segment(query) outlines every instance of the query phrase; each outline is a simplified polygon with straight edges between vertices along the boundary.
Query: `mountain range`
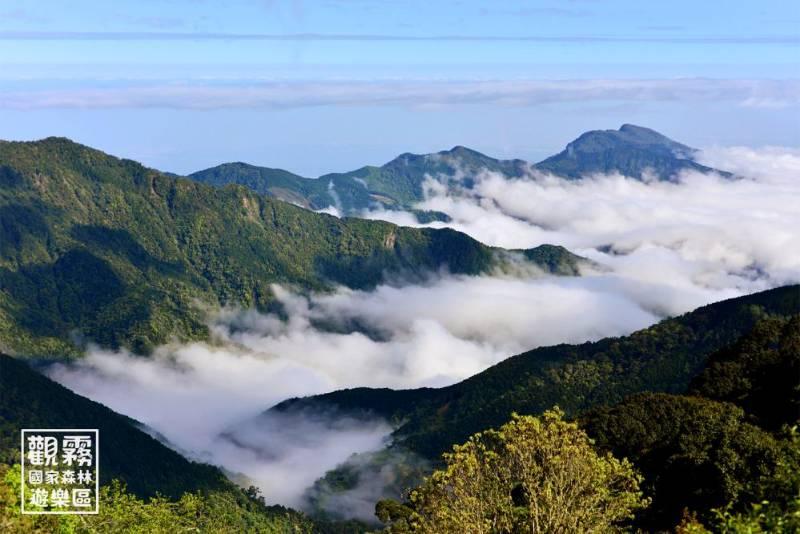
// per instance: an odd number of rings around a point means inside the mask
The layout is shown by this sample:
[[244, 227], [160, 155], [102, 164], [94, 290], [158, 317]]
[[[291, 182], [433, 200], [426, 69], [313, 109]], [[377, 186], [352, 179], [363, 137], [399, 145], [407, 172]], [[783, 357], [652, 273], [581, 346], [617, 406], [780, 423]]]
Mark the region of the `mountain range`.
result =
[[[652, 502], [625, 531], [668, 532], [685, 519], [688, 510], [710, 523], [722, 519], [720, 509], [764, 511], [751, 503], [772, 501], [774, 515], [764, 532], [796, 532], [791, 528], [768, 528], [778, 520], [786, 522], [800, 487], [800, 442], [796, 430], [800, 412], [800, 285], [793, 285], [715, 303], [626, 336], [582, 344], [542, 347], [507, 359], [470, 378], [448, 387], [404, 390], [356, 388], [282, 402], [255, 419], [274, 417], [386, 418], [395, 424], [391, 442], [385, 449], [355, 455], [327, 473], [307, 491], [308, 505], [326, 517], [339, 517], [338, 503], [347, 502], [362, 484], [372, 484], [375, 498], [389, 497], [375, 509], [393, 510], [394, 518], [402, 518], [413, 504], [393, 501], [442, 463], [442, 453], [458, 454], [457, 446], [480, 432], [503, 425], [515, 414], [539, 414], [556, 407], [581, 424], [599, 450], [629, 459], [643, 475], [645, 493]], [[374, 480], [384, 480], [385, 488], [377, 490]], [[732, 531], [718, 526], [713, 532]]]
[[708, 305], [687, 314], [669, 319], [627, 336], [574, 345], [565, 344], [538, 348], [509, 358], [463, 381], [448, 387], [401, 390], [362, 388], [347, 389], [321, 395], [284, 401], [271, 409], [278, 414], [295, 411], [383, 417], [397, 424], [394, 434], [395, 444], [435, 460], [454, 443], [461, 443], [471, 434], [506, 422], [511, 413], [540, 413], [556, 405], [574, 415], [592, 407], [618, 402], [628, 395], [644, 391], [682, 393], [704, 366], [709, 355], [732, 343], [752, 329], [758, 321], [767, 317], [789, 317], [800, 313], [800, 285], [792, 285]]
[[[712, 509], [734, 502], [739, 510], [749, 502], [793, 495], [799, 450], [785, 430], [800, 417], [800, 351], [800, 286], [793, 285], [716, 303], [627, 336], [578, 345], [546, 347], [518, 355], [450, 388], [397, 391], [360, 388], [281, 403], [273, 409], [287, 414], [300, 409], [306, 418], [312, 412], [325, 417], [382, 415], [397, 423], [394, 448], [411, 450], [435, 461], [439, 453], [473, 432], [507, 420], [512, 412], [536, 414], [556, 404], [577, 417], [599, 448], [632, 460], [645, 477], [644, 489], [653, 502], [634, 522], [646, 531], [663, 531], [680, 521], [685, 508], [700, 512], [706, 521], [713, 517]], [[2, 464], [19, 462], [18, 429], [33, 427], [99, 427], [106, 445], [101, 460], [102, 485], [123, 479], [132, 495], [146, 498], [158, 494], [174, 499], [192, 494], [214, 518], [225, 518], [226, 528], [269, 532], [361, 532], [374, 527], [355, 521], [344, 522], [329, 514], [314, 518], [279, 506], [267, 507], [256, 498], [258, 492], [236, 488], [218, 468], [189, 461], [148, 434], [139, 423], [74, 393], [38, 373], [26, 362], [0, 354], [0, 475], [7, 469]], [[414, 460], [413, 455], [378, 452], [367, 461], [355, 456], [325, 477], [325, 484], [315, 485], [317, 502], [359, 483], [365, 464], [375, 478], [387, 479], [381, 461]], [[106, 501], [103, 514], [132, 513], [133, 502], [115, 497], [114, 505]], [[7, 478], [0, 481], [0, 504], [8, 503]], [[191, 517], [201, 521], [196, 502]]]
[[[180, 454], [151, 435], [151, 431], [138, 422], [73, 392], [39, 373], [26, 362], [0, 353], [0, 526], [4, 532], [65, 532], [56, 525], [19, 526], [19, 503], [6, 501], [15, 498], [4, 493], [9, 478], [3, 476], [10, 465], [20, 462], [19, 433], [20, 428], [97, 428], [104, 442], [98, 471], [102, 487], [107, 490], [115, 480], [124, 484], [124, 493], [115, 495], [114, 502], [110, 502], [112, 495], [106, 494], [101, 507], [101, 517], [106, 521], [95, 530], [89, 527], [78, 532], [174, 531], [175, 525], [171, 524], [160, 530], [148, 530], [147, 499], [169, 499], [174, 502], [181, 498], [191, 498], [189, 525], [194, 528], [203, 520], [201, 516], [209, 514], [222, 526], [193, 529], [206, 532], [328, 532], [341, 534], [363, 531], [363, 527], [345, 522], [335, 525], [313, 520], [301, 513], [281, 506], [266, 506], [254, 491], [244, 490], [229, 480], [228, 475], [217, 467], [188, 460]], [[117, 524], [109, 530], [107, 518], [114, 515]], [[6, 513], [17, 514], [9, 522]], [[144, 499], [139, 506], [132, 498]]]
[[[617, 173], [640, 180], [654, 179], [664, 181], [675, 180], [682, 171], [714, 172], [729, 179], [730, 173], [701, 165], [695, 161], [697, 150], [676, 142], [652, 129], [626, 124], [615, 130], [596, 130], [585, 133], [567, 145], [565, 150], [534, 165], [519, 159], [499, 160], [462, 146], [431, 154], [421, 155], [406, 153], [381, 166], [366, 166], [350, 172], [326, 174], [315, 179], [303, 177], [281, 169], [254, 166], [244, 163], [228, 163], [190, 174], [191, 179], [217, 186], [232, 184], [243, 185], [259, 193], [272, 196], [311, 209], [318, 210], [334, 207], [342, 214], [355, 215], [364, 210], [374, 208], [413, 210], [414, 204], [425, 199], [425, 180], [438, 179], [446, 185], [471, 188], [477, 175], [485, 172], [498, 173], [507, 178], [517, 178], [536, 171], [575, 180], [598, 173]], [[447, 218], [444, 214], [433, 212], [414, 212], [420, 222]]]
[[[369, 290], [392, 276], [414, 281], [442, 268], [465, 276], [501, 271], [524, 261], [546, 273], [573, 277], [586, 260], [555, 244], [520, 251], [488, 247], [457, 231], [397, 227], [387, 222], [335, 217], [293, 205], [355, 213], [365, 207], [408, 208], [424, 197], [424, 180], [438, 174], [469, 188], [477, 174], [491, 170], [512, 179], [537, 170], [576, 180], [596, 172], [617, 172], [642, 180], [672, 180], [683, 170], [724, 173], [696, 163], [693, 150], [646, 128], [624, 125], [620, 130], [588, 132], [569, 144], [565, 151], [532, 166], [520, 160], [500, 161], [463, 147], [428, 155], [404, 154], [386, 165], [309, 179], [284, 172], [231, 163], [184, 179], [58, 137], [31, 142], [0, 142], [0, 350], [0, 372], [0, 465], [18, 462], [19, 427], [84, 427], [101, 429], [107, 448], [102, 461], [103, 484], [122, 478], [133, 496], [183, 498], [194, 492], [231, 530], [361, 532], [365, 525], [320, 522], [284, 508], [264, 506], [255, 493], [235, 487], [218, 468], [189, 461], [157, 439], [139, 423], [69, 391], [37, 372], [40, 361], [81, 356], [89, 342], [144, 354], [166, 341], [209, 339], [205, 308], [232, 304], [282, 313], [271, 284], [283, 284], [302, 292], [329, 291], [338, 286]], [[739, 507], [784, 493], [761, 491], [780, 466], [794, 466], [782, 456], [792, 443], [783, 431], [800, 417], [800, 286], [792, 285], [715, 303], [626, 336], [588, 343], [542, 347], [511, 357], [451, 387], [402, 390], [358, 388], [284, 401], [264, 413], [328, 417], [383, 418], [395, 425], [391, 446], [365, 462], [381, 473], [383, 459], [420, 457], [435, 466], [441, 454], [474, 433], [504, 424], [513, 412], [536, 415], [557, 405], [582, 423], [601, 448], [631, 459], [645, 476], [654, 503], [638, 521], [644, 529], [674, 527], [686, 506], [712, 517], [711, 510], [732, 502]], [[8, 467], [0, 466], [0, 505], [17, 508], [9, 485]], [[347, 465], [329, 473], [322, 482], [357, 482], [357, 473], [340, 476]], [[317, 501], [338, 488], [319, 483]], [[416, 212], [419, 218], [441, 218], [443, 214]]]
[[518, 259], [553, 273], [575, 275], [580, 258], [560, 247], [545, 245], [532, 250], [507, 251], [486, 246], [457, 231], [406, 228], [380, 221], [342, 219], [309, 211], [240, 186], [220, 188], [165, 174], [59, 137], [35, 142], [0, 142], [0, 349], [17, 355], [59, 357], [80, 355], [87, 342], [113, 348], [125, 346], [141, 354], [170, 339], [205, 339], [209, 336], [202, 306], [238, 305], [266, 310], [275, 305], [271, 285], [279, 282], [306, 291], [325, 291], [339, 285], [360, 289], [371, 288], [393, 274], [409, 279], [443, 269], [462, 274], [477, 274], [500, 268]]

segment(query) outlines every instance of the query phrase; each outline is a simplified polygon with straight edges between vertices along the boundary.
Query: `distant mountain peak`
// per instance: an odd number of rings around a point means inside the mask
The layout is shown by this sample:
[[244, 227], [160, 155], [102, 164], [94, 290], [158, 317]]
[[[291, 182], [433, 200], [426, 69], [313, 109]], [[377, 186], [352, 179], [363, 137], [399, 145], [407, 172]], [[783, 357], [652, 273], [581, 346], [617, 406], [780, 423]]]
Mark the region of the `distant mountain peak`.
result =
[[537, 164], [536, 169], [571, 179], [578, 179], [591, 174], [616, 172], [633, 178], [642, 179], [647, 175], [653, 175], [661, 181], [674, 180], [679, 173], [685, 170], [694, 170], [700, 172], [716, 172], [729, 178], [731, 174], [698, 164], [693, 159], [698, 150], [675, 141], [652, 129], [627, 123], [616, 130], [594, 130], [584, 133], [567, 145], [564, 151]]
[[392, 160], [381, 166], [386, 167], [399, 162], [418, 161], [423, 161], [434, 157], [451, 157], [461, 159], [496, 161], [495, 159], [473, 149], [461, 145], [457, 145], [449, 149], [431, 153], [419, 154], [407, 152], [400, 154]]
[[675, 141], [664, 135], [652, 129], [640, 126], [629, 124], [624, 124], [619, 128], [618, 132], [631, 142], [635, 142], [652, 145], [662, 145], [677, 151], [684, 153], [688, 156], [697, 152], [697, 150], [688, 146]]
[[462, 145], [457, 145], [449, 150], [440, 151], [439, 154], [445, 154], [457, 156], [469, 155], [470, 156], [477, 156], [483, 158], [489, 158], [489, 157], [475, 150], [469, 148]]
[[659, 133], [652, 129], [628, 123], [625, 123], [620, 127], [618, 131], [623, 132], [637, 134], [645, 134], [649, 135], [651, 134], [655, 134], [659, 136], [664, 137], [663, 135]]
[[[358, 214], [377, 205], [390, 209], [409, 209], [425, 198], [423, 185], [429, 178], [453, 177], [457, 180], [443, 180], [459, 187], [471, 188], [482, 173], [490, 172], [513, 178], [524, 177], [533, 166], [520, 159], [497, 159], [462, 145], [456, 145], [449, 149], [426, 154], [404, 152], [381, 166], [368, 165], [349, 172], [327, 174], [320, 177], [321, 181], [301, 177], [284, 170], [253, 166], [245, 163], [231, 163], [191, 174], [190, 178], [219, 186], [234, 182], [264, 194], [268, 194], [304, 207], [319, 209], [335, 206], [343, 214]], [[577, 179], [597, 173], [618, 173], [638, 179], [646, 179], [653, 176], [660, 180], [674, 180], [681, 171], [716, 172], [726, 177], [731, 175], [694, 162], [695, 149], [677, 142], [652, 129], [626, 122], [617, 129], [587, 131], [569, 143], [564, 151], [537, 164], [533, 168], [568, 179]]]

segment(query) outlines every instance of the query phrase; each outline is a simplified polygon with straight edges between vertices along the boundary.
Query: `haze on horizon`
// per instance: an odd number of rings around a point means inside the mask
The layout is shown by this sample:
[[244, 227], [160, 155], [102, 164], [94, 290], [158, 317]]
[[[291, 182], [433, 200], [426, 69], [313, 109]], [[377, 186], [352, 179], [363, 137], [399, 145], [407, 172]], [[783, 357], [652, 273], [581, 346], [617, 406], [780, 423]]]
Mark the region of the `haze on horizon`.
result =
[[53, 0], [30, 3], [12, 0], [0, 7], [0, 138], [17, 141], [59, 135], [170, 172], [187, 173], [232, 160], [285, 169], [308, 176], [384, 163], [402, 152], [429, 153], [463, 144], [494, 157], [540, 161], [586, 130], [612, 128], [627, 122], [648, 126], [693, 146], [800, 146], [798, 64], [800, 5], [778, 0], [755, 3], [738, 0], [724, 6], [684, 1], [648, 6], [625, 0], [599, 2], [587, 0], [492, 3], [487, 1], [399, 2], [206, 1], [75, 3], [68, 8]]

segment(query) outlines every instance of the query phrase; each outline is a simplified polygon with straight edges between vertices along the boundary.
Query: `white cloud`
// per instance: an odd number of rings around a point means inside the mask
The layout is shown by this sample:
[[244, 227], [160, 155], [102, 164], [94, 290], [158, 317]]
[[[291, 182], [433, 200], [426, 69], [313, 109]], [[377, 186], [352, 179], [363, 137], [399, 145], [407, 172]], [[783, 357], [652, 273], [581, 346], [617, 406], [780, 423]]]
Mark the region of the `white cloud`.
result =
[[683, 78], [650, 80], [600, 79], [576, 80], [414, 80], [276, 81], [241, 80], [230, 82], [151, 81], [134, 84], [115, 84], [98, 86], [88, 82], [52, 89], [37, 88], [35, 84], [24, 90], [7, 90], [0, 93], [0, 107], [14, 109], [67, 108], [93, 109], [100, 108], [152, 108], [207, 109], [248, 108], [278, 109], [332, 105], [357, 106], [372, 106], [379, 105], [425, 107], [489, 103], [508, 106], [531, 106], [561, 102], [622, 101], [630, 102], [675, 101], [733, 102], [746, 106], [786, 107], [800, 105], [800, 82], [793, 80], [745, 80]]
[[160, 347], [151, 358], [138, 357], [125, 352], [113, 352], [94, 349], [74, 365], [53, 365], [48, 370], [49, 376], [79, 393], [143, 422], [168, 439], [169, 444], [195, 459], [222, 466], [246, 484], [254, 483], [261, 488], [269, 502], [301, 506], [303, 491], [322, 474], [346, 460], [352, 453], [374, 450], [383, 444], [391, 429], [382, 421], [325, 420], [302, 415], [257, 417], [266, 408], [290, 396], [317, 393], [332, 388], [329, 379], [312, 367], [284, 358], [230, 346], [216, 347], [199, 344]]
[[[355, 453], [380, 448], [391, 429], [382, 421], [328, 421], [297, 414], [277, 420], [273, 417], [252, 418], [283, 399], [357, 386], [442, 386], [470, 376], [510, 355], [532, 347], [568, 341], [575, 342], [631, 332], [658, 319], [630, 296], [617, 293], [613, 274], [596, 274], [583, 279], [440, 276], [424, 284], [399, 287], [384, 285], [371, 292], [341, 289], [333, 293], [302, 296], [277, 286], [273, 289], [288, 316], [288, 321], [251, 310], [223, 309], [211, 324], [215, 342], [160, 346], [150, 358], [95, 349], [74, 364], [51, 366], [49, 375], [73, 390], [145, 423], [193, 458], [213, 463], [242, 474], [262, 488], [268, 501], [300, 507], [304, 491], [314, 480]], [[297, 435], [313, 437], [299, 443]]]
[[[800, 280], [800, 152], [786, 149], [715, 148], [703, 152], [703, 162], [747, 176], [736, 181], [689, 172], [677, 183], [643, 183], [614, 174], [572, 182], [533, 173], [524, 179], [508, 180], [490, 173], [478, 176], [475, 189], [447, 195], [435, 181], [430, 184], [431, 196], [419, 207], [447, 212], [454, 222], [432, 226], [452, 226], [492, 245], [523, 249], [543, 243], [562, 244], [593, 259], [600, 266], [577, 278], [534, 275], [465, 277], [440, 274], [410, 285], [383, 285], [369, 292], [341, 288], [330, 293], [302, 295], [280, 286], [273, 288], [288, 320], [250, 310], [224, 309], [211, 319], [214, 344], [164, 345], [149, 359], [95, 349], [75, 365], [54, 367], [50, 375], [74, 390], [146, 423], [193, 456], [245, 473], [264, 489], [268, 501], [297, 505], [307, 485], [353, 453], [379, 448], [390, 430], [383, 421], [253, 418], [282, 399], [356, 386], [416, 387], [448, 384], [472, 375], [510, 355], [542, 345], [583, 341], [631, 332], [658, 320], [714, 301]], [[409, 213], [372, 212], [370, 217], [415, 221]], [[363, 513], [363, 498], [355, 499]], [[233, 439], [219, 438], [226, 430]]]
[[[431, 196], [417, 207], [447, 212], [454, 220], [450, 223], [434, 223], [429, 226], [451, 226], [489, 244], [512, 248], [525, 248], [544, 243], [559, 243], [612, 268], [617, 275], [634, 281], [659, 283], [671, 288], [752, 291], [800, 280], [800, 209], [800, 155], [797, 150], [771, 147], [760, 151], [746, 148], [710, 149], [702, 155], [703, 161], [745, 177], [736, 181], [694, 172], [683, 174], [679, 183], [663, 182], [645, 183], [618, 175], [600, 175], [579, 181], [569, 181], [536, 173], [522, 179], [509, 180], [489, 172], [478, 177], [475, 188], [444, 196], [438, 187], [429, 188]], [[390, 219], [407, 216], [385, 212], [371, 212], [365, 216]]]
[[[271, 41], [294, 42], [331, 42], [342, 41], [365, 42], [514, 42], [563, 43], [679, 43], [702, 44], [798, 44], [798, 38], [792, 35], [780, 36], [746, 35], [728, 36], [691, 36], [651, 35], [639, 36], [579, 35], [475, 35], [451, 34], [421, 35], [340, 33], [257, 33], [146, 31], [69, 31], [59, 30], [37, 31], [5, 31], [0, 31], [0, 40], [17, 41], [178, 41]], [[565, 16], [584, 15], [582, 11], [559, 8], [519, 9], [509, 13], [516, 17], [529, 16], [535, 13]], [[145, 17], [129, 21], [156, 28], [178, 27], [186, 23], [180, 19], [161, 17]], [[9, 17], [34, 20], [21, 9], [5, 13]]]

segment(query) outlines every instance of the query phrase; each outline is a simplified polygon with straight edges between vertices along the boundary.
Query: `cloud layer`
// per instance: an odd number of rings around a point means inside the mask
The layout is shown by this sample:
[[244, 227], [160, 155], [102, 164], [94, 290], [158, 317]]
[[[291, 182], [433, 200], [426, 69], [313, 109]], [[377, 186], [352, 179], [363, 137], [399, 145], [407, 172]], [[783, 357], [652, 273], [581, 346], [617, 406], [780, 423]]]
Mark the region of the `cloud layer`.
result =
[[[694, 36], [646, 35], [642, 36], [606, 35], [484, 35], [450, 34], [421, 35], [337, 33], [261, 33], [141, 31], [68, 31], [50, 30], [46, 31], [0, 31], [0, 40], [21, 41], [245, 41], [334, 42], [338, 41], [365, 42], [520, 42], [547, 43], [611, 43], [712, 44], [799, 44], [800, 38], [794, 35], [712, 35]], [[133, 21], [156, 27], [180, 26], [181, 20], [160, 17], [151, 17]], [[554, 8], [546, 9], [521, 10], [513, 15], [552, 14], [566, 15], [577, 13], [574, 11]]]
[[[727, 180], [713, 174], [685, 173], [678, 182], [642, 182], [617, 175], [598, 175], [579, 181], [567, 181], [533, 172], [523, 179], [509, 180], [489, 172], [479, 176], [473, 190], [460, 189], [460, 194], [443, 194], [442, 180], [432, 176], [428, 183], [428, 199], [418, 207], [446, 212], [454, 219], [446, 225], [461, 230], [486, 243], [511, 248], [523, 248], [545, 243], [559, 243], [608, 267], [630, 282], [662, 284], [673, 292], [737, 291], [748, 292], [800, 280], [800, 220], [800, 152], [773, 147], [756, 151], [748, 148], [711, 149], [702, 153], [704, 163], [736, 172], [742, 179]], [[413, 219], [403, 212], [372, 212], [364, 215], [414, 225]], [[668, 314], [682, 311], [690, 302], [670, 304], [670, 299], [659, 298]], [[445, 226], [436, 222], [429, 226]]]
[[216, 109], [282, 109], [331, 105], [350, 106], [370, 106], [381, 105], [422, 107], [473, 104], [494, 104], [508, 106], [532, 106], [563, 102], [596, 102], [611, 101], [644, 102], [694, 101], [707, 102], [730, 102], [747, 107], [784, 107], [800, 105], [800, 83], [796, 80], [734, 80], [687, 78], [679, 79], [643, 80], [604, 79], [551, 81], [543, 80], [479, 80], [453, 81], [431, 80], [404, 81], [396, 80], [298, 81], [272, 82], [243, 80], [234, 82], [205, 82], [157, 81], [145, 83], [100, 85], [91, 83], [54, 88], [27, 87], [23, 90], [0, 91], [0, 107], [10, 109], [61, 109], [160, 108], [205, 110]]
[[[260, 415], [263, 410], [287, 398], [358, 386], [393, 387], [441, 386], [466, 378], [515, 353], [540, 345], [596, 339], [609, 335], [621, 335], [654, 322], [658, 317], [633, 298], [616, 290], [623, 282], [607, 272], [581, 278], [540, 278], [433, 276], [424, 284], [399, 286], [383, 285], [369, 293], [342, 288], [330, 294], [301, 295], [276, 285], [273, 290], [289, 319], [233, 308], [223, 309], [210, 321], [215, 342], [160, 346], [150, 358], [95, 349], [74, 364], [51, 366], [49, 376], [75, 391], [145, 423], [190, 457], [222, 466], [244, 483], [260, 486], [268, 502], [301, 507], [307, 504], [303, 493], [318, 478], [355, 454], [382, 448], [391, 430], [386, 422], [313, 417], [304, 414]], [[352, 514], [368, 517], [363, 484], [354, 491], [338, 496], [353, 505]]]
[[[324, 294], [302, 294], [278, 285], [272, 290], [284, 309], [282, 317], [234, 308], [221, 309], [209, 320], [215, 342], [160, 346], [151, 358], [138, 358], [124, 352], [93, 350], [75, 365], [52, 367], [51, 376], [74, 390], [146, 423], [188, 454], [244, 474], [263, 488], [268, 501], [300, 506], [303, 492], [314, 480], [355, 453], [381, 448], [390, 430], [384, 421], [335, 420], [303, 416], [258, 416], [266, 408], [286, 398], [357, 386], [395, 387], [440, 386], [468, 377], [511, 355], [537, 346], [583, 341], [627, 333], [710, 302], [800, 280], [800, 152], [788, 149], [714, 148], [704, 152], [702, 162], [741, 174], [741, 179], [727, 180], [714, 175], [684, 174], [678, 183], [645, 183], [612, 174], [571, 182], [535, 173], [514, 181], [489, 173], [476, 176], [474, 189], [458, 189], [458, 175], [446, 194], [445, 177], [429, 177], [427, 200], [419, 207], [447, 212], [454, 219], [448, 225], [490, 244], [519, 249], [554, 242], [593, 259], [597, 265], [576, 278], [534, 275], [465, 277], [434, 273], [425, 283], [383, 285], [370, 292], [340, 289]], [[415, 225], [411, 213], [373, 212], [364, 215]], [[364, 496], [353, 494], [354, 504], [363, 514]]]

